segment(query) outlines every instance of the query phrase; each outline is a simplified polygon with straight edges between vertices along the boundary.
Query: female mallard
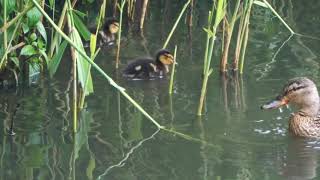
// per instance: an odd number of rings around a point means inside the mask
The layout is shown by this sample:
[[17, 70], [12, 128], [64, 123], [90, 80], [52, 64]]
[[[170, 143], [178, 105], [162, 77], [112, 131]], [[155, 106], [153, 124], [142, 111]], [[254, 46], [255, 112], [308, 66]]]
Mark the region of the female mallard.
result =
[[123, 76], [132, 79], [148, 79], [161, 78], [165, 76], [169, 71], [169, 65], [174, 63], [174, 57], [168, 50], [162, 49], [157, 52], [155, 60], [151, 58], [139, 58], [128, 64], [126, 68], [123, 71]]
[[309, 79], [305, 77], [299, 77], [290, 80], [284, 87], [281, 94], [274, 100], [266, 104], [261, 107], [263, 109], [273, 109], [278, 108], [289, 103], [291, 103], [297, 106], [299, 110], [291, 115], [289, 122], [289, 129], [294, 135], [308, 137], [320, 137], [320, 111], [319, 96], [316, 85]]
[[[115, 39], [115, 35], [119, 30], [119, 25], [118, 21], [114, 18], [107, 18], [101, 30], [98, 31], [97, 43], [99, 46], [106, 45], [110, 45], [114, 43]], [[90, 31], [93, 34], [97, 33], [96, 32], [96, 28], [91, 28]]]

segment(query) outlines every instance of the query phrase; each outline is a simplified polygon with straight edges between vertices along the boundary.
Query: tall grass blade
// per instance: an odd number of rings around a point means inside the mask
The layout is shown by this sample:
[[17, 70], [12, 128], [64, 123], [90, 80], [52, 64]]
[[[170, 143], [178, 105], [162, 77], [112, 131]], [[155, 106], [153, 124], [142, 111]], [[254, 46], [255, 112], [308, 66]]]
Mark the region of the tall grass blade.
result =
[[175, 71], [176, 61], [177, 57], [176, 59], [177, 46], [175, 46], [174, 53], [174, 62], [172, 68], [170, 80], [169, 89], [169, 94], [172, 94], [173, 88], [174, 79]]
[[185, 4], [180, 13], [175, 23], [168, 36], [163, 46], [164, 50], [166, 48], [170, 40], [172, 35], [173, 35], [173, 33], [175, 30], [178, 24], [179, 23], [182, 16], [189, 5], [191, 1], [192, 0], [188, 0]]
[[57, 68], [59, 67], [60, 63], [61, 60], [65, 50], [68, 44], [68, 43], [65, 39], [61, 44], [59, 49], [58, 50], [49, 62], [48, 67], [49, 74], [51, 78], [53, 77], [56, 72]]
[[87, 27], [84, 24], [80, 18], [76, 13], [73, 13], [74, 23], [77, 29], [85, 41], [91, 40], [90, 39], [90, 34], [91, 34]]
[[296, 34], [291, 28], [283, 19], [282, 17], [281, 19], [281, 17], [273, 8], [266, 0], [263, 0], [264, 3], [267, 7], [268, 5], [268, 7], [278, 18], [285, 26], [291, 33], [292, 34]]
[[120, 55], [120, 48], [121, 38], [122, 28], [123, 12], [124, 6], [126, 2], [126, 0], [122, 0], [121, 5], [118, 4], [118, 6], [120, 13], [119, 28], [118, 34], [117, 47], [116, 65], [116, 69], [118, 69], [119, 65]]

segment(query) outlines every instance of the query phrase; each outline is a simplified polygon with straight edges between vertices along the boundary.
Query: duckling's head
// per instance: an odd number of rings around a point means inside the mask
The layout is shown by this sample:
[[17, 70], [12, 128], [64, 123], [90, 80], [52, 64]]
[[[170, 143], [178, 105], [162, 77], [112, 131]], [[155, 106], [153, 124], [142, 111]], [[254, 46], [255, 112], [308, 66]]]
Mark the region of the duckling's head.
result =
[[113, 18], [110, 18], [106, 19], [103, 29], [104, 32], [110, 34], [114, 34], [118, 32], [119, 30], [119, 24], [117, 20], [118, 19]]
[[170, 65], [174, 63], [174, 58], [172, 54], [167, 50], [166, 49], [162, 49], [158, 51], [156, 55], [156, 62], [159, 63], [163, 64], [164, 65]]
[[278, 108], [284, 105], [291, 103], [297, 106], [300, 110], [308, 115], [313, 116], [317, 114], [319, 109], [319, 97], [316, 85], [313, 81], [305, 77], [298, 77], [290, 80], [287, 83], [284, 87], [280, 95], [276, 97], [276, 99], [266, 104], [261, 107], [263, 109], [273, 109]]

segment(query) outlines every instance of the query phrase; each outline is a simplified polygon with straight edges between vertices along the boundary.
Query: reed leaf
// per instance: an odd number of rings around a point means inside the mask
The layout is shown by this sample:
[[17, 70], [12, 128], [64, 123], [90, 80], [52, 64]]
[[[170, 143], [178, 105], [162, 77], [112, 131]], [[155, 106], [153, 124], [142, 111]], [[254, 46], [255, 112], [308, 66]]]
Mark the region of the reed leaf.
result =
[[42, 22], [40, 20], [36, 25], [38, 31], [45, 41], [46, 44], [47, 42], [47, 34]]
[[[86, 72], [90, 72], [90, 64], [85, 60], [83, 56], [77, 53], [76, 52], [77, 63], [78, 81], [80, 82], [82, 89], [86, 89], [86, 93], [85, 91], [84, 94], [87, 95], [93, 92], [93, 86], [91, 74]], [[73, 32], [72, 32], [74, 39], [74, 41], [77, 45], [82, 51], [85, 51], [83, 45], [81, 38], [78, 31], [75, 28]], [[88, 82], [87, 79], [88, 77]], [[86, 82], [87, 81], [87, 84]]]
[[90, 34], [91, 34], [87, 27], [86, 26], [82, 21], [78, 15], [76, 14], [78, 13], [73, 13], [74, 23], [78, 31], [81, 35], [81, 38], [82, 36], [85, 41], [91, 40], [90, 39]]
[[50, 77], [54, 77], [53, 76], [56, 72], [57, 68], [59, 67], [60, 63], [61, 60], [65, 50], [68, 44], [69, 43], [65, 40], [61, 43], [60, 47], [51, 60], [49, 61], [48, 68], [49, 73]]

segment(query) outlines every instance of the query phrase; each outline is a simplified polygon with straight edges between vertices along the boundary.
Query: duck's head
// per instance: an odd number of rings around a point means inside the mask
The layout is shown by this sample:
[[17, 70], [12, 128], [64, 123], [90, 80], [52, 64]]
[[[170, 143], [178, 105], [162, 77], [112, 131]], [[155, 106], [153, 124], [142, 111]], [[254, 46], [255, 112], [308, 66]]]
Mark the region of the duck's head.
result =
[[106, 19], [103, 29], [104, 32], [110, 34], [114, 34], [118, 32], [119, 30], [119, 21], [118, 23], [117, 19], [113, 18], [110, 18]]
[[284, 87], [280, 95], [270, 102], [265, 104], [266, 105], [261, 106], [262, 109], [274, 109], [290, 103], [296, 105], [300, 110], [301, 111], [305, 113], [306, 115], [313, 116], [317, 114], [319, 109], [319, 97], [316, 85], [313, 81], [305, 77], [298, 77], [290, 80], [288, 82]]
[[167, 50], [166, 49], [162, 49], [158, 51], [156, 55], [156, 62], [159, 63], [163, 64], [164, 65], [170, 65], [174, 63], [174, 58], [172, 54]]

